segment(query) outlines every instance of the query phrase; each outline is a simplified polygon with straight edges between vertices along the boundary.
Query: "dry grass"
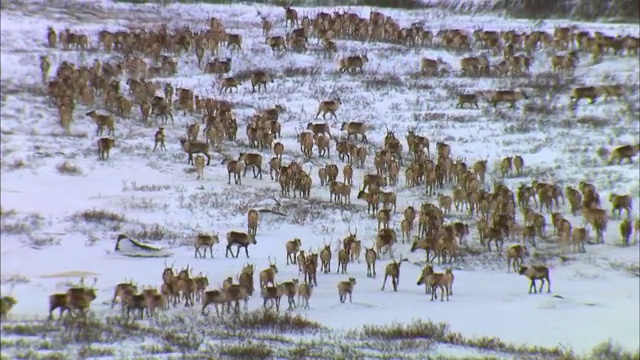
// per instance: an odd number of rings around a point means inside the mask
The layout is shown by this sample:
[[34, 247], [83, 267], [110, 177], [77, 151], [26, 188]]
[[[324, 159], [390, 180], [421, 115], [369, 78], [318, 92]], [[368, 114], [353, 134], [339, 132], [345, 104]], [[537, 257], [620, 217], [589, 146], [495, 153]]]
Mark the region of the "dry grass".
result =
[[82, 220], [86, 222], [94, 222], [101, 223], [106, 221], [115, 222], [125, 222], [126, 220], [125, 215], [119, 214], [105, 210], [99, 209], [95, 209], [85, 210], [76, 214], [75, 217]]
[[[412, 354], [426, 354], [441, 359], [453, 358], [432, 353], [434, 343], [492, 352], [492, 356], [477, 355], [473, 359], [493, 359], [509, 357], [578, 360], [620, 359], [625, 360], [638, 359], [638, 353], [630, 353], [610, 342], [600, 344], [587, 356], [577, 356], [569, 349], [559, 347], [547, 348], [533, 346], [508, 344], [494, 337], [467, 338], [459, 333], [450, 331], [447, 324], [424, 321], [415, 321], [409, 324], [395, 324], [387, 326], [370, 326], [344, 333], [334, 333], [318, 324], [300, 317], [272, 314], [256, 311], [215, 323], [201, 316], [161, 315], [152, 323], [132, 321], [111, 316], [101, 319], [91, 316], [85, 319], [64, 319], [60, 325], [49, 322], [5, 323], [2, 328], [3, 338], [1, 342], [3, 353], [11, 354], [12, 358], [37, 359], [53, 357], [57, 359], [120, 356], [118, 345], [124, 340], [145, 342], [138, 347], [127, 347], [127, 351], [136, 351], [143, 358], [161, 355], [178, 356], [182, 359], [211, 358], [269, 359], [274, 358], [306, 359], [311, 358], [368, 358], [374, 353], [388, 354], [385, 358], [399, 358]], [[286, 335], [292, 333], [306, 335], [301, 338], [297, 335], [291, 338]], [[280, 327], [273, 324], [285, 325]]]
[[240, 345], [229, 345], [221, 347], [219, 354], [226, 357], [244, 359], [266, 359], [271, 358], [274, 354], [274, 350], [272, 350], [268, 344], [261, 342], [254, 342], [250, 340]]
[[69, 161], [64, 161], [56, 166], [57, 171], [61, 174], [66, 175], [73, 175], [77, 176], [82, 174], [82, 169]]

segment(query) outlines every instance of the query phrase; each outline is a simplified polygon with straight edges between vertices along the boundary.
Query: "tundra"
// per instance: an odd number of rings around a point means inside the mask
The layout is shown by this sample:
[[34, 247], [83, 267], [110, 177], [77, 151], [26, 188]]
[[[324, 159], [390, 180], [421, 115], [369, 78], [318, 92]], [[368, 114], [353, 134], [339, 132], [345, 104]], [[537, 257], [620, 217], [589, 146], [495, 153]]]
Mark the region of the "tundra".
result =
[[[227, 236], [226, 256], [227, 258], [230, 252], [233, 257], [237, 258], [239, 256], [240, 248], [244, 248], [247, 258], [249, 258], [248, 250], [248, 246], [252, 244], [257, 244], [255, 237], [255, 235], [249, 234], [243, 232], [235, 231], [228, 231]], [[237, 250], [236, 254], [234, 257], [231, 249], [232, 246], [236, 246]]]
[[[213, 258], [213, 246], [219, 243], [219, 236], [216, 234], [211, 235], [209, 234], [199, 233], [196, 237], [194, 246], [195, 248], [195, 257], [198, 258], [199, 254], [202, 258], [206, 258], [207, 247], [209, 249], [211, 258]], [[204, 254], [199, 253], [201, 248], [204, 248]]]
[[328, 113], [332, 115], [337, 121], [337, 117], [335, 113], [339, 108], [342, 103], [341, 102], [340, 98], [334, 98], [336, 99], [326, 101], [322, 101], [319, 105], [317, 113], [315, 117], [316, 119], [322, 112], [323, 118], [324, 119], [326, 119], [326, 114]]
[[184, 152], [188, 154], [188, 164], [194, 164], [193, 154], [200, 153], [204, 155], [207, 159], [206, 165], [209, 166], [210, 164], [210, 157], [209, 153], [210, 149], [210, 145], [206, 142], [192, 141], [188, 141], [186, 138], [182, 137], [179, 140]]

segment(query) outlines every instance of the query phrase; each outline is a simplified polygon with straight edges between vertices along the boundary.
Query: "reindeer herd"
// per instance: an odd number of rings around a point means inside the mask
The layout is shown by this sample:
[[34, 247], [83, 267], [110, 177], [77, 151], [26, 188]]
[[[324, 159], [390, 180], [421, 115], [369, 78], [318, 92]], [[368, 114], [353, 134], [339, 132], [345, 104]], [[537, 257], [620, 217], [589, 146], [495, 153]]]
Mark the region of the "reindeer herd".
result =
[[[399, 240], [393, 224], [397, 219], [397, 192], [382, 189], [398, 186], [403, 172], [406, 188], [424, 188], [425, 194], [438, 200], [404, 208], [399, 223], [401, 242], [411, 244], [410, 252], [424, 252], [427, 261], [417, 282], [434, 301], [439, 288], [441, 302], [453, 295], [454, 276], [451, 266], [471, 244], [470, 227], [475, 224], [480, 247], [506, 255], [508, 273], [512, 270], [530, 279], [530, 291], [541, 292], [545, 281], [550, 292], [549, 268], [541, 265], [524, 266], [529, 246], [537, 247], [537, 238], [556, 243], [564, 251], [584, 252], [589, 232], [595, 233], [597, 242], [604, 243], [604, 233], [611, 219], [624, 217], [619, 225], [622, 244], [629, 245], [632, 232], [640, 233], [640, 220], [631, 221], [632, 195], [610, 194], [612, 213], [604, 210], [595, 185], [581, 181], [576, 188], [537, 180], [514, 189], [497, 182], [489, 192], [485, 184], [488, 159], [469, 164], [452, 156], [452, 145], [438, 140], [432, 157], [431, 140], [410, 130], [405, 137], [407, 149], [392, 129], [387, 128], [382, 145], [372, 156], [375, 173], [364, 174], [356, 195], [377, 223], [377, 233], [370, 248], [365, 246], [354, 231], [341, 240], [335, 272], [348, 275], [348, 267], [364, 258], [368, 278], [376, 278], [376, 262], [386, 255], [392, 259], [384, 268], [383, 292], [390, 277], [394, 292], [398, 290], [401, 265], [409, 260], [391, 256], [390, 250]], [[174, 110], [201, 118], [188, 124], [180, 143], [189, 163], [195, 166], [198, 179], [203, 179], [213, 151], [221, 152], [225, 143], [236, 141], [239, 128], [232, 101], [206, 97], [189, 89], [147, 80], [154, 77], [171, 77], [178, 73], [178, 56], [194, 53], [199, 70], [219, 77], [219, 94], [237, 92], [243, 79], [227, 75], [236, 67], [232, 58], [217, 58], [222, 47], [232, 54], [243, 50], [243, 34], [227, 32], [221, 20], [213, 17], [205, 30], [198, 31], [186, 26], [171, 31], [164, 23], [160, 28], [98, 32], [97, 45], [109, 54], [116, 53], [122, 60], [111, 63], [97, 59], [89, 66], [61, 62], [51, 79], [52, 62], [47, 56], [40, 57], [40, 70], [52, 104], [57, 108], [61, 127], [69, 131], [77, 104], [92, 109], [102, 105], [104, 112], [92, 110], [85, 113], [95, 124], [100, 159], [107, 159], [115, 143], [116, 116], [123, 121], [133, 121], [133, 107], [138, 107], [141, 121], [147, 125], [152, 118], [163, 123], [155, 133], [153, 151], [166, 150], [165, 126], [174, 126]], [[459, 61], [463, 76], [519, 76], [529, 74], [532, 58], [541, 50], [551, 51], [551, 70], [572, 74], [579, 63], [580, 54], [590, 53], [594, 62], [602, 61], [604, 55], [637, 56], [640, 40], [632, 36], [612, 36], [571, 27], [556, 27], [554, 33], [455, 29], [443, 29], [435, 33], [417, 23], [404, 27], [391, 17], [373, 10], [367, 19], [351, 12], [318, 13], [314, 18], [285, 7], [285, 26], [293, 29], [284, 36], [272, 36], [273, 23], [259, 12], [264, 43], [274, 52], [307, 50], [311, 36], [328, 56], [338, 51], [337, 39], [401, 44], [407, 47], [442, 48], [459, 53], [485, 49], [504, 58], [493, 66], [485, 55], [465, 57]], [[165, 263], [160, 288], [149, 287], [139, 288], [131, 279], [115, 286], [112, 307], [120, 299], [123, 314], [137, 313], [140, 318], [181, 303], [191, 307], [200, 302], [203, 315], [210, 304], [221, 317], [225, 310], [238, 312], [254, 293], [254, 264], [245, 264], [235, 282], [229, 276], [218, 289], [210, 290], [208, 275], [193, 276], [190, 266], [178, 271]], [[279, 116], [287, 110], [279, 103], [271, 108], [257, 111], [246, 124], [246, 136], [251, 150], [221, 161], [228, 171], [228, 184], [240, 185], [250, 167], [254, 178], [263, 180], [263, 170], [269, 169], [270, 179], [279, 185], [281, 197], [310, 199], [314, 175], [295, 160], [285, 164]], [[339, 161], [343, 162], [341, 181], [339, 165], [330, 162], [316, 171], [320, 187], [329, 187], [329, 201], [343, 208], [351, 204], [354, 169], [365, 170], [372, 147], [366, 134], [373, 128], [367, 122], [342, 122], [341, 129], [347, 137], [336, 139], [327, 123], [307, 122], [306, 130], [296, 133], [300, 153], [306, 161], [316, 155], [332, 161], [332, 141]], [[279, 269], [269, 256], [269, 266], [259, 273], [260, 296], [266, 309], [269, 302], [279, 310], [281, 298], [286, 296], [289, 310], [296, 307], [296, 300], [308, 309], [313, 288], [318, 286], [317, 273], [330, 274], [334, 254], [329, 243], [316, 250], [303, 251], [303, 239], [295, 238], [285, 242], [286, 265], [296, 265], [304, 280], [275, 281]], [[95, 287], [82, 283], [49, 298], [50, 317], [55, 311], [84, 314], [96, 296]], [[238, 258], [242, 248], [249, 259], [249, 247], [257, 244], [259, 212], [253, 208], [247, 215], [247, 232], [234, 230], [227, 232], [225, 257]], [[482, 96], [494, 107], [503, 102], [512, 105], [529, 96], [521, 90], [499, 90], [459, 95], [456, 107], [477, 107]], [[46, 36], [48, 48], [88, 50], [92, 43], [90, 36], [66, 29], [58, 33], [50, 27]], [[574, 88], [569, 95], [572, 102], [624, 96], [625, 88], [617, 83]], [[337, 71], [346, 74], [364, 73], [370, 56], [365, 53], [340, 58]], [[525, 161], [521, 155], [502, 158], [498, 166], [502, 176], [522, 177]], [[218, 234], [200, 234], [194, 240], [195, 257], [206, 257], [220, 241]], [[276, 76], [260, 69], [252, 69], [249, 78], [252, 92], [266, 91]], [[424, 75], [435, 76], [448, 72], [451, 67], [440, 59], [422, 58], [419, 69]], [[638, 144], [620, 146], [611, 152], [610, 163], [632, 162], [640, 150]], [[343, 101], [337, 96], [319, 103], [315, 118], [328, 116], [336, 120]], [[340, 303], [351, 301], [357, 281], [353, 276], [337, 284]], [[567, 203], [572, 216], [582, 216], [584, 226], [573, 224], [561, 214]], [[2, 297], [0, 305], [3, 318], [16, 302], [12, 297]], [[447, 222], [455, 213], [468, 215], [471, 222]], [[434, 271], [434, 262], [448, 266], [443, 273]], [[266, 149], [274, 152], [268, 163], [263, 156]], [[126, 92], [120, 80], [126, 75]], [[515, 242], [504, 249], [505, 241]], [[450, 195], [441, 194], [450, 188]]]

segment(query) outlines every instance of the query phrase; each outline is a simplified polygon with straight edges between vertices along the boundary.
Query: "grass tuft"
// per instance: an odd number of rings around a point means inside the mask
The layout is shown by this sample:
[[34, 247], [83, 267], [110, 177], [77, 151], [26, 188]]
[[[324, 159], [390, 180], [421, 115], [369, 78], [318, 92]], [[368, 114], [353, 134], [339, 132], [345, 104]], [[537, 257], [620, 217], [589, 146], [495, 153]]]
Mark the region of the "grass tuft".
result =
[[92, 209], [90, 210], [86, 210], [76, 214], [76, 218], [77, 217], [87, 222], [102, 222], [106, 221], [119, 222], [123, 222], [127, 220], [123, 215], [104, 210], [98, 209]]
[[81, 175], [83, 170], [79, 167], [68, 161], [64, 161], [63, 163], [57, 165], [56, 168], [59, 173], [65, 175]]
[[243, 344], [223, 346], [220, 350], [220, 355], [234, 358], [247, 359], [265, 359], [270, 358], [274, 355], [274, 351], [268, 346], [270, 345], [260, 342], [249, 341]]

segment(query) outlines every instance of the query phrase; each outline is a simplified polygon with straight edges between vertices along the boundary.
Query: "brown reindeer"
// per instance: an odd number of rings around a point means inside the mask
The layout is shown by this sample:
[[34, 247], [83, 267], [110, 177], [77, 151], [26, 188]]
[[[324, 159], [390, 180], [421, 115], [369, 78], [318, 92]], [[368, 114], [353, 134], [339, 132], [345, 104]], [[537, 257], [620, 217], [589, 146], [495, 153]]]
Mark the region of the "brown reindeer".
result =
[[385, 276], [381, 290], [384, 291], [386, 285], [387, 277], [391, 277], [394, 292], [397, 292], [397, 286], [399, 285], [400, 269], [402, 262], [407, 262], [409, 259], [403, 259], [401, 255], [399, 262], [394, 259], [393, 258], [393, 262], [388, 264], [385, 268]]

